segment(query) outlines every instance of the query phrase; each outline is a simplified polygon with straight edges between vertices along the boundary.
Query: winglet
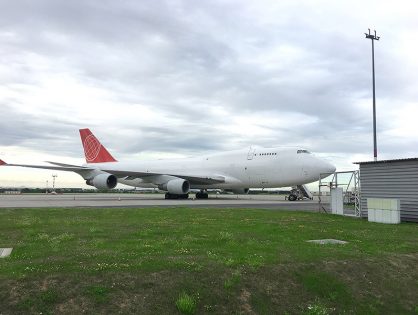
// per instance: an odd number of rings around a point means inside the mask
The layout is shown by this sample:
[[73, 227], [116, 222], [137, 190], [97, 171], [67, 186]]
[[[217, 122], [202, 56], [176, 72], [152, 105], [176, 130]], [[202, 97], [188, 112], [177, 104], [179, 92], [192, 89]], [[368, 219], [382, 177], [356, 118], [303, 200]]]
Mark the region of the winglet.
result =
[[7, 163], [0, 159], [0, 166], [5, 165], [7, 165]]
[[88, 128], [85, 129], [81, 129], [79, 130], [84, 150], [86, 161], [88, 163], [98, 163], [113, 162], [118, 161], [112, 157], [112, 156], [100, 142], [92, 133]]

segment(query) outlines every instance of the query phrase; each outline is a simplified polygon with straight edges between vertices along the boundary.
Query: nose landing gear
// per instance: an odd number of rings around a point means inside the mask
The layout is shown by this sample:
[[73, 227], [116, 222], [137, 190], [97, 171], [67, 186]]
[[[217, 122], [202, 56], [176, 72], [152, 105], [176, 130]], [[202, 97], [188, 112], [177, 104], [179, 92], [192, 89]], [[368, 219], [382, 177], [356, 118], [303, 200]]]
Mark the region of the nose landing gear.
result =
[[313, 200], [313, 196], [312, 194], [306, 186], [307, 185], [298, 185], [291, 190], [289, 195], [287, 198], [289, 201], [304, 200], [305, 198], [311, 200]]
[[291, 201], [296, 201], [298, 199], [298, 195], [294, 194], [291, 192], [292, 193], [288, 196], [288, 200]]

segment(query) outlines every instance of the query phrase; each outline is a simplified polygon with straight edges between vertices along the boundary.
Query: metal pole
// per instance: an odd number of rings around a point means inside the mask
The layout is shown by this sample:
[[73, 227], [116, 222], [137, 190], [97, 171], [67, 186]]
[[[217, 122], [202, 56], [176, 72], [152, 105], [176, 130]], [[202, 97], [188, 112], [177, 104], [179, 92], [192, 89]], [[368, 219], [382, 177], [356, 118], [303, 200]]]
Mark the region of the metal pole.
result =
[[373, 129], [374, 149], [374, 161], [377, 161], [377, 145], [376, 126], [376, 108], [375, 89], [375, 74], [374, 55], [374, 40], [372, 40], [372, 63], [373, 83]]
[[52, 192], [55, 192], [55, 180], [57, 176], [55, 173], [53, 176], [52, 174], [53, 180]]
[[372, 68], [373, 88], [373, 132], [374, 152], [374, 161], [377, 161], [377, 138], [376, 133], [377, 135], [376, 128], [376, 108], [375, 87], [375, 75], [374, 54], [374, 40], [378, 40], [381, 38], [380, 37], [376, 35], [376, 31], [374, 31], [374, 35], [371, 34], [369, 28], [369, 32], [364, 34], [367, 36], [365, 37], [372, 40]]

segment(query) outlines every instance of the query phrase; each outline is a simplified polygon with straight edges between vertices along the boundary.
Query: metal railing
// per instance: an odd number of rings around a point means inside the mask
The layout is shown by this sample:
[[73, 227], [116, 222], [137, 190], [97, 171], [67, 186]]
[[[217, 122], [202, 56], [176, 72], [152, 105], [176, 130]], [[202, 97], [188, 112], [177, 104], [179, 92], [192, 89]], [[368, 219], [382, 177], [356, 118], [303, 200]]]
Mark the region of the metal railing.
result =
[[[332, 188], [343, 187], [343, 197], [345, 209], [344, 215], [349, 215], [359, 217], [361, 216], [360, 190], [359, 172], [358, 170], [354, 171], [350, 171], [336, 172], [332, 175], [332, 179], [329, 181], [330, 176], [321, 179], [322, 175], [326, 175], [321, 173], [319, 180], [318, 212], [323, 211], [327, 213], [329, 212], [325, 206], [324, 189], [326, 186], [330, 191]], [[353, 210], [354, 214], [349, 207], [354, 206]], [[329, 199], [327, 203], [329, 204]], [[341, 175], [345, 175], [344, 177]]]

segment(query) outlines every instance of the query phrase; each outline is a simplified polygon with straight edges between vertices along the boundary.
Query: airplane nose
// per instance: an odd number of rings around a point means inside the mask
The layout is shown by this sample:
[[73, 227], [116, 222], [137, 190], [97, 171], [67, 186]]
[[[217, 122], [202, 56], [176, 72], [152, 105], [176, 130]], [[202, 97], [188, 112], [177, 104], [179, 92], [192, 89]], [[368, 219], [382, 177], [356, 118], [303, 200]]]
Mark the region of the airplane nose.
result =
[[330, 174], [334, 173], [336, 171], [336, 167], [330, 163], [325, 161], [322, 161], [321, 173]]

